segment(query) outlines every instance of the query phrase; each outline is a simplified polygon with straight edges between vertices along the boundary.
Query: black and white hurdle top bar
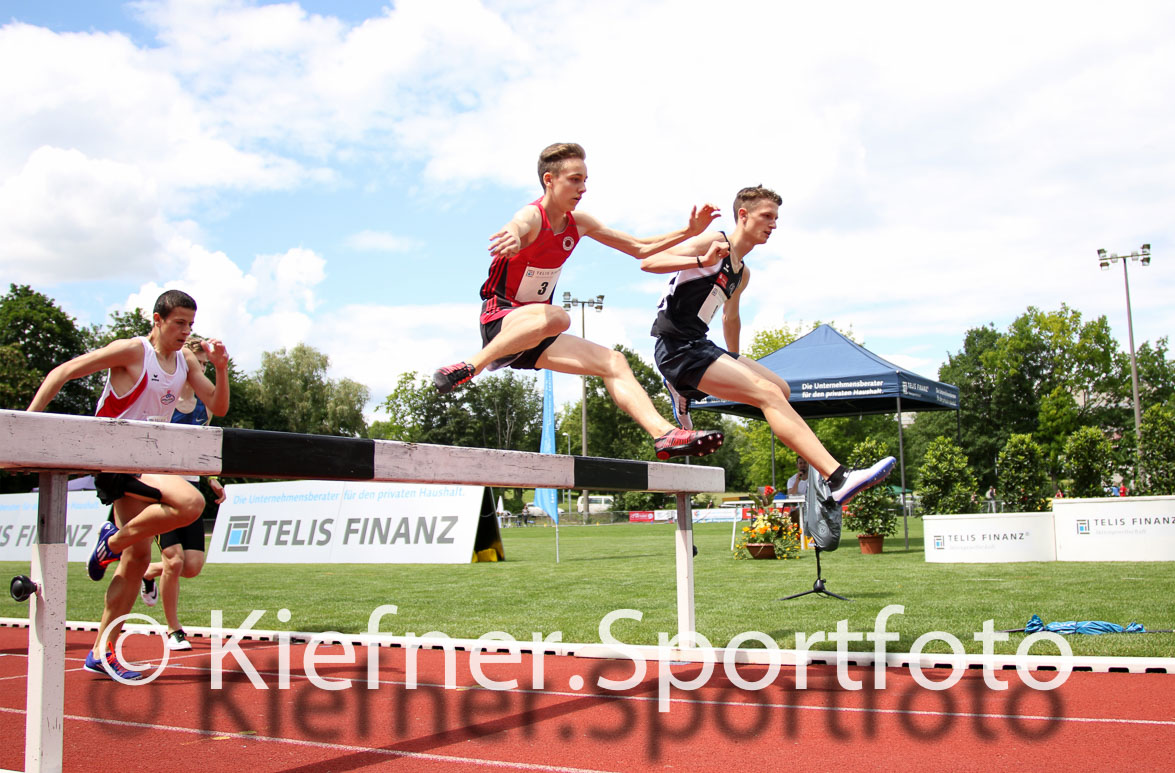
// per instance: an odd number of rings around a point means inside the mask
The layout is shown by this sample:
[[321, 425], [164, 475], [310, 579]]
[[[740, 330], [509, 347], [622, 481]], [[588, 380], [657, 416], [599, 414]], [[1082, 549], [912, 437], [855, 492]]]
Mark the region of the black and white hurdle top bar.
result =
[[0, 411], [0, 468], [207, 475], [260, 478], [395, 481], [399, 482], [628, 491], [679, 492], [724, 492], [724, 470], [719, 467], [634, 461], [433, 445], [228, 428], [191, 426], [16, 411]]

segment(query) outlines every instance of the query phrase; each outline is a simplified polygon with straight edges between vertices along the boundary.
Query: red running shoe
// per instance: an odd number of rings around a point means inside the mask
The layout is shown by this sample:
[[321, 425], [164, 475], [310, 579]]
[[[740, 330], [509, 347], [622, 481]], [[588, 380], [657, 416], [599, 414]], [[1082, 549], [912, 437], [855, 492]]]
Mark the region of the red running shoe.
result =
[[658, 459], [663, 460], [679, 456], [704, 456], [714, 452], [723, 444], [724, 436], [720, 431], [714, 430], [693, 431], [682, 429], [673, 429], [655, 440], [655, 451]]
[[441, 368], [434, 372], [433, 378], [436, 389], [442, 394], [450, 393], [459, 386], [471, 380], [474, 376], [474, 368], [467, 363], [462, 362]]

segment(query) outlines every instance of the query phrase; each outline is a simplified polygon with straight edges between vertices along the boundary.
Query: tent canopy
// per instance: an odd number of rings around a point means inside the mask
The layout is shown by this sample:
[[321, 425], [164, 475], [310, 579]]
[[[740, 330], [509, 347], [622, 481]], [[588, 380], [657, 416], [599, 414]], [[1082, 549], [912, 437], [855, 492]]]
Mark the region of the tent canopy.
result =
[[[790, 405], [805, 419], [869, 414], [942, 410], [958, 410], [958, 387], [922, 377], [885, 360], [852, 341], [828, 325], [820, 325], [808, 334], [758, 360], [762, 364], [787, 381], [791, 389]], [[692, 409], [709, 410], [759, 419], [764, 418], [760, 409], [744, 404], [708, 398], [692, 404]]]

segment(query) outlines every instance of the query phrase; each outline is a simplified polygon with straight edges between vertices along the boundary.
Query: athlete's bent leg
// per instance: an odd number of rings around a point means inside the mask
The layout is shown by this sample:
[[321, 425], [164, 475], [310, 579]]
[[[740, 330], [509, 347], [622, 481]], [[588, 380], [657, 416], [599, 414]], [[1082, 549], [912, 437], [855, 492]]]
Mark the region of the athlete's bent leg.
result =
[[204, 497], [195, 486], [179, 476], [147, 474], [142, 476], [142, 482], [159, 490], [162, 496], [161, 501], [144, 505], [143, 500], [129, 493], [115, 503], [116, 517], [121, 525], [118, 531], [109, 538], [108, 545], [116, 552], [123, 552], [129, 547], [148, 540], [155, 536], [192, 523], [202, 513], [204, 506]]
[[180, 544], [174, 544], [164, 549], [162, 553], [162, 564], [163, 570], [159, 580], [163, 606], [169, 632], [180, 629], [177, 610], [178, 604], [179, 581], [184, 569], [186, 552]]
[[122, 625], [112, 626], [112, 622], [130, 612], [138, 595], [143, 575], [149, 565], [151, 556], [151, 542], [141, 542], [123, 550], [121, 559], [106, 591], [104, 608], [93, 650], [94, 654], [99, 657], [103, 655], [100, 646], [104, 633], [109, 630], [107, 636], [108, 642], [115, 643]]
[[[789, 404], [782, 389], [775, 381], [762, 375], [741, 358], [736, 360], [726, 354], [712, 363], [699, 382], [699, 390], [719, 398], [756, 406], [762, 410], [774, 434], [786, 445], [802, 457], [827, 478], [838, 468], [839, 463], [825, 448], [806, 423]], [[760, 368], [767, 369], [758, 363], [752, 363]]]
[[605, 386], [616, 405], [635, 420], [645, 431], [654, 437], [659, 437], [674, 428], [657, 410], [648, 395], [636, 379], [623, 354], [617, 351], [569, 334], [562, 334], [535, 362], [538, 367], [572, 375], [584, 375], [602, 377]]
[[570, 317], [562, 307], [545, 304], [531, 304], [514, 310], [503, 318], [500, 332], [484, 348], [468, 361], [477, 375], [496, 360], [531, 349], [547, 338], [563, 333], [570, 327]]

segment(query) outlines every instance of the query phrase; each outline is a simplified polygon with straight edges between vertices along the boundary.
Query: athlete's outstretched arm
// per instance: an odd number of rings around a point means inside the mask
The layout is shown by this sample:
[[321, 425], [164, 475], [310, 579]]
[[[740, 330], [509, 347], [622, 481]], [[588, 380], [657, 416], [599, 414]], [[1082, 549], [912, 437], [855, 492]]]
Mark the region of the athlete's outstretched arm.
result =
[[580, 233], [610, 247], [639, 259], [644, 259], [681, 243], [690, 238], [703, 233], [713, 220], [719, 216], [719, 210], [713, 204], [706, 204], [699, 207], [695, 206], [691, 211], [689, 223], [684, 229], [652, 237], [638, 237], [604, 226], [598, 219], [586, 213], [576, 213], [576, 219]]
[[490, 237], [489, 251], [493, 257], [511, 257], [534, 241], [541, 226], [542, 217], [538, 208], [533, 205], [527, 205], [518, 211], [508, 223], [501, 229]]
[[47, 374], [28, 407], [27, 411], [43, 411], [66, 383], [72, 380], [88, 376], [99, 371], [115, 367], [132, 367], [142, 358], [142, 345], [136, 339], [119, 339], [101, 348], [76, 357], [56, 367]]
[[729, 245], [721, 233], [714, 232], [706, 234], [642, 260], [641, 269], [647, 272], [657, 274], [671, 273], [691, 268], [716, 265], [729, 254]]

